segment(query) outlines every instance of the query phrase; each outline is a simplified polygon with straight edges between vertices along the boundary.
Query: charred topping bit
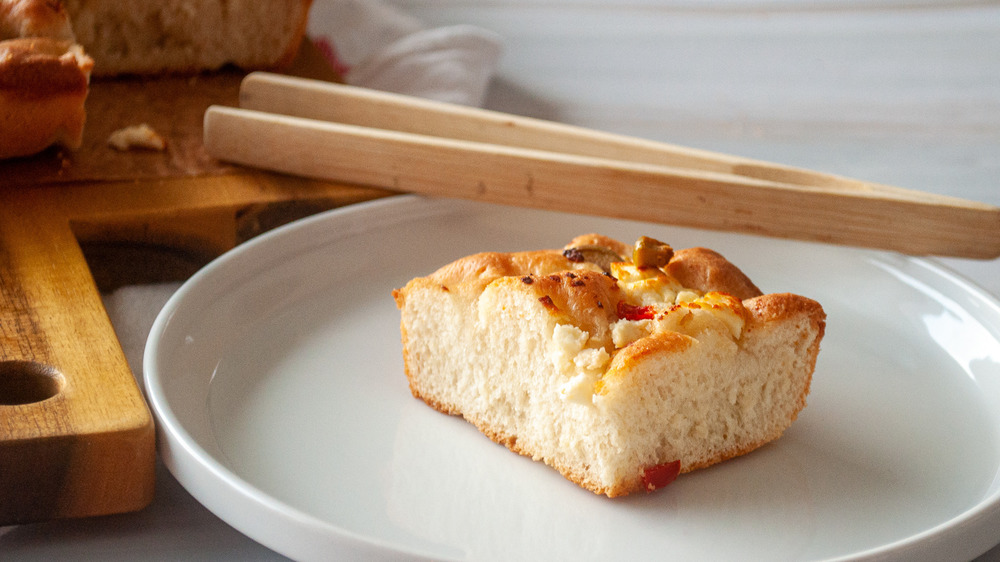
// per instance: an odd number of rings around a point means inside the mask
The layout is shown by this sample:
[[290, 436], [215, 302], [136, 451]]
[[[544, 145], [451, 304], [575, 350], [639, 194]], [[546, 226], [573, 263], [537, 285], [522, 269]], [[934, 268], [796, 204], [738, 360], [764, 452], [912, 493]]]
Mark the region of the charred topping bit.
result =
[[634, 248], [632, 260], [635, 266], [639, 268], [650, 267], [655, 267], [659, 268], [665, 266], [673, 256], [673, 250], [671, 246], [649, 237], [643, 236], [637, 240]]
[[550, 296], [546, 295], [538, 299], [541, 304], [552, 311], [556, 311], [558, 310]]
[[534, 279], [529, 275], [522, 277], [521, 280], [522, 282], [529, 285], [533, 283]]
[[579, 263], [585, 261], [596, 265], [606, 272], [610, 272], [610, 267], [611, 263], [628, 261], [622, 256], [621, 256], [609, 248], [603, 246], [587, 244], [575, 247], [564, 250], [563, 255], [571, 261]]
[[575, 248], [570, 248], [563, 251], [563, 256], [567, 258], [570, 262], [579, 263], [585, 261], [585, 258], [582, 252]]
[[448, 292], [451, 290], [445, 285], [441, 285], [441, 289], [446, 292]]

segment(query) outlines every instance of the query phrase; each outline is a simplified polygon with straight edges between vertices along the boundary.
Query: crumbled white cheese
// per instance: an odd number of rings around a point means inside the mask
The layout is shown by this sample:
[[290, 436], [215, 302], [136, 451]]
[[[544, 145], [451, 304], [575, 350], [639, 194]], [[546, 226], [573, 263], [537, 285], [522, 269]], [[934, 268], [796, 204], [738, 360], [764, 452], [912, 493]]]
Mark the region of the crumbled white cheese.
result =
[[608, 352], [602, 347], [586, 347], [590, 339], [589, 333], [571, 325], [558, 324], [553, 331], [553, 346], [551, 357], [557, 371], [569, 375], [569, 379], [560, 386], [560, 396], [567, 401], [587, 405], [592, 404], [594, 385], [603, 373], [610, 359]]
[[599, 374], [587, 371], [576, 373], [569, 381], [560, 386], [560, 395], [564, 401], [585, 405], [592, 405], [594, 385], [599, 378]]
[[622, 348], [641, 338], [648, 334], [648, 330], [649, 320], [643, 320], [635, 321], [622, 319], [616, 322], [611, 326], [612, 332], [612, 340], [616, 348]]
[[[612, 340], [616, 349], [622, 348], [641, 338], [655, 333], [676, 332], [695, 337], [707, 330], [713, 330], [728, 334], [732, 340], [737, 340], [741, 337], [745, 320], [738, 310], [743, 310], [738, 299], [725, 294], [711, 292], [701, 296], [693, 291], [683, 290], [677, 294], [676, 302], [645, 305], [651, 307], [653, 318], [638, 320], [622, 319], [611, 325]], [[634, 302], [633, 295], [626, 295], [626, 302]]]
[[[745, 320], [740, 300], [727, 294], [712, 292], [703, 294], [698, 291], [681, 286], [679, 282], [660, 268], [650, 267], [639, 268], [627, 263], [613, 263], [612, 271], [622, 289], [622, 301], [632, 306], [647, 308], [637, 319], [622, 318], [610, 325], [611, 339], [615, 350], [621, 349], [643, 338], [657, 333], [676, 332], [698, 338], [721, 338], [720, 344], [734, 345], [741, 336]], [[557, 324], [554, 329], [549, 355], [555, 370], [562, 379], [558, 392], [564, 401], [601, 407], [602, 397], [595, 394], [594, 389], [611, 360], [611, 354], [603, 347], [607, 344], [591, 341], [590, 333], [570, 324]]]
[[710, 293], [692, 302], [698, 307], [691, 310], [698, 326], [704, 328], [713, 325], [717, 326], [720, 324], [731, 335], [734, 340], [738, 340], [741, 336], [745, 320], [737, 311], [739, 300], [732, 296], [721, 293]]
[[574, 357], [573, 361], [578, 369], [589, 371], [599, 371], [604, 369], [611, 357], [604, 348], [587, 348], [582, 350]]
[[570, 364], [572, 360], [583, 348], [589, 338], [588, 333], [572, 325], [566, 324], [557, 324], [553, 333], [553, 347], [551, 351], [553, 362], [558, 367]]
[[675, 303], [685, 303], [692, 302], [698, 299], [701, 296], [696, 292], [688, 289], [684, 289], [677, 293]]
[[684, 289], [675, 279], [659, 268], [652, 267], [640, 268], [630, 263], [613, 263], [612, 268], [612, 275], [616, 277], [624, 291], [631, 296], [631, 302], [637, 303], [641, 306], [669, 303], [674, 302], [679, 291]]

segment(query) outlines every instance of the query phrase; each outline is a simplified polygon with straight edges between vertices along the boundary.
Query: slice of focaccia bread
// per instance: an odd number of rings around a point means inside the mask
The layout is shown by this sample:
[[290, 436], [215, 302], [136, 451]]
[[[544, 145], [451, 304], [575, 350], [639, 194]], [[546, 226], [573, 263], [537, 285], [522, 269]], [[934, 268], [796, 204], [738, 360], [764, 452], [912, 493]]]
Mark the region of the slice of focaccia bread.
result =
[[747, 453], [779, 437], [804, 407], [825, 326], [825, 313], [818, 302], [792, 294], [764, 294], [736, 267], [716, 252], [698, 247], [674, 252], [669, 246], [644, 237], [633, 248], [599, 235], [584, 235], [560, 250], [476, 254], [456, 261], [392, 293], [400, 310], [405, 369], [412, 394], [441, 412], [463, 416], [493, 440], [521, 454], [544, 462], [586, 489], [612, 497], [663, 487], [680, 474]]

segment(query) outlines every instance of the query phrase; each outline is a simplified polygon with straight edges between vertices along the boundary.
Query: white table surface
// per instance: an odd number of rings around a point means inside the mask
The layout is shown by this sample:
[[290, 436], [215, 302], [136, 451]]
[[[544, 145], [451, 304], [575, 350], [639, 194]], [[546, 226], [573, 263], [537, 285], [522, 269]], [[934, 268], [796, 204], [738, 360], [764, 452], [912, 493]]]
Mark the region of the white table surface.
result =
[[[793, 165], [898, 186], [1000, 204], [1000, 4], [984, 1], [742, 0], [535, 0], [397, 0], [390, 3], [432, 26], [468, 22], [501, 34], [506, 52], [485, 104], [490, 108]], [[283, 558], [232, 529], [190, 497], [160, 465], [155, 502], [144, 511], [132, 514], [0, 528], [0, 559], [270, 560]], [[143, 341], [154, 316], [171, 287], [141, 287], [110, 297], [116, 326], [133, 366], [138, 368]], [[1000, 295], [1000, 261], [939, 260], [995, 295]], [[120, 298], [144, 303], [144, 307], [116, 307]], [[1000, 560], [999, 546], [980, 559]]]

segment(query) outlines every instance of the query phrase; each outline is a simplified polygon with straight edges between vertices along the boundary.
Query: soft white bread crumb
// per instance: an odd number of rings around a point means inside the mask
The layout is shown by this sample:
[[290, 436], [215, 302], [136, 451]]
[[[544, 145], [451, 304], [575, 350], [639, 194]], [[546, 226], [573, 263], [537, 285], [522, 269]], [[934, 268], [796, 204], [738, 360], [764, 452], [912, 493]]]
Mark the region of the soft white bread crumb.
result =
[[112, 132], [108, 139], [108, 144], [117, 150], [122, 151], [126, 151], [135, 148], [158, 151], [163, 151], [166, 147], [166, 141], [153, 129], [148, 124], [142, 123], [142, 124], [125, 127]]
[[[462, 415], [488, 436], [512, 450], [544, 462], [587, 489], [613, 497], [666, 484], [657, 474], [671, 468], [686, 472], [746, 453], [779, 437], [804, 406], [826, 321], [820, 304], [792, 293], [763, 295], [736, 267], [712, 251], [697, 248], [675, 252], [669, 263], [654, 268], [619, 262], [607, 274], [596, 264], [556, 250], [507, 254], [485, 253], [461, 259], [426, 277], [415, 279], [393, 294], [400, 309], [405, 368], [412, 393], [443, 413]], [[622, 254], [622, 244], [604, 239], [603, 243]], [[570, 246], [598, 239], [592, 235], [576, 239]]]

